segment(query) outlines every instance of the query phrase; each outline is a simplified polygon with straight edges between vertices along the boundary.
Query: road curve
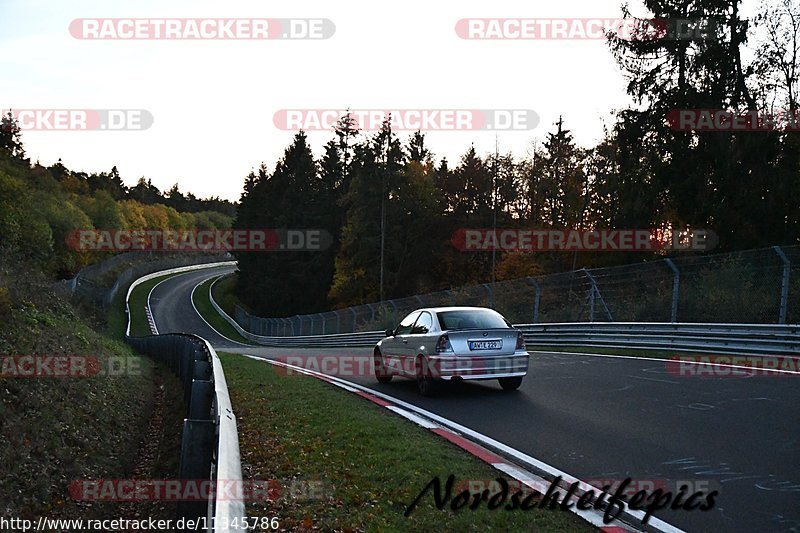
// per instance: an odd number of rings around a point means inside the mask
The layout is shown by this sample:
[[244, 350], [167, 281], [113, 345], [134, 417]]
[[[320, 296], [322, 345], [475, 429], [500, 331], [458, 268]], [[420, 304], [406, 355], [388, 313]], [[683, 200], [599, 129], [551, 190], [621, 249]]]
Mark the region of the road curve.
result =
[[[344, 377], [428, 410], [488, 436], [584, 480], [633, 478], [654, 483], [688, 481], [720, 491], [715, 508], [709, 512], [661, 511], [656, 516], [687, 531], [800, 531], [800, 422], [796, 410], [800, 389], [800, 376], [734, 378], [678, 377], [669, 373], [664, 361], [542, 353], [532, 355], [530, 373], [519, 391], [505, 394], [496, 383], [450, 385], [436, 398], [421, 398], [410, 381], [400, 379], [382, 386], [369, 376]], [[305, 350], [242, 346], [220, 336], [198, 316], [190, 300], [191, 290], [205, 279], [233, 270], [225, 267], [178, 275], [158, 285], [151, 293], [151, 307], [160, 333], [193, 332], [209, 340], [219, 350], [275, 358], [291, 356], [370, 357], [371, 349]]]

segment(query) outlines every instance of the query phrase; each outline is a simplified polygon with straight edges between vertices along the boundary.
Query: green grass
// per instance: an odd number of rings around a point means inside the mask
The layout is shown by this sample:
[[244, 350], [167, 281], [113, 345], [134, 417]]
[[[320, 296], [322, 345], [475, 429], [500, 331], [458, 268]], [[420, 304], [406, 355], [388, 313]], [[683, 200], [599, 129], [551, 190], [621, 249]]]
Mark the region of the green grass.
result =
[[246, 344], [255, 345], [253, 343], [238, 333], [236, 329], [215, 310], [210, 301], [210, 287], [214, 280], [213, 278], [204, 282], [195, 289], [193, 296], [193, 302], [198, 311], [201, 315], [213, 328], [226, 337], [241, 343]]
[[484, 503], [479, 510], [439, 510], [434, 506], [432, 494], [428, 493], [409, 517], [403, 517], [406, 508], [436, 475], [444, 482], [453, 473], [458, 481], [495, 479], [502, 474], [436, 435], [363, 399], [310, 377], [283, 375], [270, 364], [235, 355], [220, 354], [237, 419], [244, 478], [252, 480], [288, 480], [322, 482], [322, 497], [308, 501], [286, 498], [271, 502], [248, 502], [248, 516], [279, 516], [281, 530], [362, 531], [588, 531], [593, 529], [574, 515], [558, 510], [506, 511], [502, 509], [489, 511]]
[[134, 337], [151, 335], [150, 329], [145, 310], [148, 296], [153, 287], [162, 281], [176, 274], [168, 274], [147, 281], [139, 285], [132, 291], [129, 301], [129, 307], [131, 315], [131, 330], [130, 335]]
[[213, 285], [212, 290], [214, 298], [220, 307], [230, 316], [234, 316], [235, 312], [235, 308], [237, 305], [245, 309], [246, 307], [237, 297], [234, 293], [237, 278], [235, 274], [227, 274], [218, 279]]

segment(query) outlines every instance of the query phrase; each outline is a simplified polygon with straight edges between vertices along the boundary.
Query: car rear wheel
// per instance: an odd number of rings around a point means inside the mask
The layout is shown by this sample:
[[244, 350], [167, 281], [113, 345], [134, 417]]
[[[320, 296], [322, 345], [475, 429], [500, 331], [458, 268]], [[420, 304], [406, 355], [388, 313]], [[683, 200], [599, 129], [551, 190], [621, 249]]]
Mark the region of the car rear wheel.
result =
[[375, 376], [378, 382], [384, 384], [391, 382], [393, 375], [387, 371], [386, 366], [384, 360], [380, 351], [376, 350], [374, 354], [374, 360]]
[[437, 384], [435, 380], [433, 379], [423, 356], [419, 356], [416, 360], [416, 380], [418, 391], [422, 396], [432, 396], [436, 392]]
[[521, 385], [523, 379], [520, 375], [516, 377], [512, 377], [498, 378], [499, 383], [505, 391], [513, 391], [518, 389]]

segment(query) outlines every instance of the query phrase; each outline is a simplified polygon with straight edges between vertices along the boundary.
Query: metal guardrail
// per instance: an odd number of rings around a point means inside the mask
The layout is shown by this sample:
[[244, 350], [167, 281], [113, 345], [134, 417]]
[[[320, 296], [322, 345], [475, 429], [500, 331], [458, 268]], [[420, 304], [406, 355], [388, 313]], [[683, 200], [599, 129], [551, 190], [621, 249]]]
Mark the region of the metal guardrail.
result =
[[523, 331], [527, 346], [570, 346], [641, 349], [646, 350], [765, 355], [800, 355], [800, 325], [728, 324], [662, 323], [553, 323], [515, 326]]
[[[766, 355], [800, 355], [800, 324], [757, 324], [626, 322], [578, 322], [574, 323], [554, 323], [520, 324], [514, 326], [523, 331], [527, 346], [550, 347], [587, 347], [637, 349], [652, 351], [666, 351]], [[213, 288], [220, 276], [210, 286], [210, 301], [215, 310], [244, 337], [251, 341], [265, 346], [282, 347], [373, 347], [385, 334], [380, 331], [327, 335], [279, 337], [257, 335], [244, 329], [218, 305], [213, 296]]]
[[[550, 347], [590, 347], [639, 349], [643, 350], [764, 355], [800, 355], [800, 325], [667, 323], [607, 322], [585, 323], [570, 323], [521, 324], [514, 326], [523, 331], [527, 346]], [[382, 331], [329, 335], [294, 337], [270, 337], [256, 335], [245, 330], [217, 304], [211, 292], [212, 307], [244, 337], [261, 345], [279, 347], [372, 347], [385, 336]]]
[[242, 328], [216, 301], [213, 296], [213, 286], [224, 276], [218, 276], [209, 288], [209, 295], [211, 304], [218, 313], [243, 337], [251, 341], [264, 346], [285, 347], [360, 347], [373, 345], [383, 338], [383, 332], [371, 332], [310, 336], [282, 337], [273, 337], [254, 334]]
[[[215, 482], [242, 483], [241, 466], [236, 419], [232, 409], [224, 373], [217, 354], [209, 342], [195, 335], [177, 334], [130, 337], [130, 294], [136, 286], [148, 280], [165, 275], [219, 266], [220, 264], [190, 266], [153, 273], [138, 279], [131, 284], [126, 297], [126, 308], [129, 318], [125, 338], [135, 349], [165, 363], [181, 379], [188, 416], [184, 421], [179, 476], [181, 480], [207, 480]], [[245, 509], [243, 500], [223, 498], [197, 502], [179, 502], [178, 507], [179, 518], [207, 518], [208, 532], [246, 531]]]

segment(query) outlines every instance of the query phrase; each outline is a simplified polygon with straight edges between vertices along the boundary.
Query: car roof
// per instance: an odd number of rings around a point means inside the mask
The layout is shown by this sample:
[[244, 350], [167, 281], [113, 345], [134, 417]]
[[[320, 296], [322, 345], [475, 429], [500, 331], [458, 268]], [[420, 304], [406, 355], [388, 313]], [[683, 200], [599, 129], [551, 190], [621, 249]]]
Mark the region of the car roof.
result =
[[428, 311], [436, 313], [454, 311], [489, 311], [498, 313], [492, 309], [483, 307], [465, 306], [452, 306], [450, 307], [445, 307], [423, 308], [417, 309], [417, 311]]

